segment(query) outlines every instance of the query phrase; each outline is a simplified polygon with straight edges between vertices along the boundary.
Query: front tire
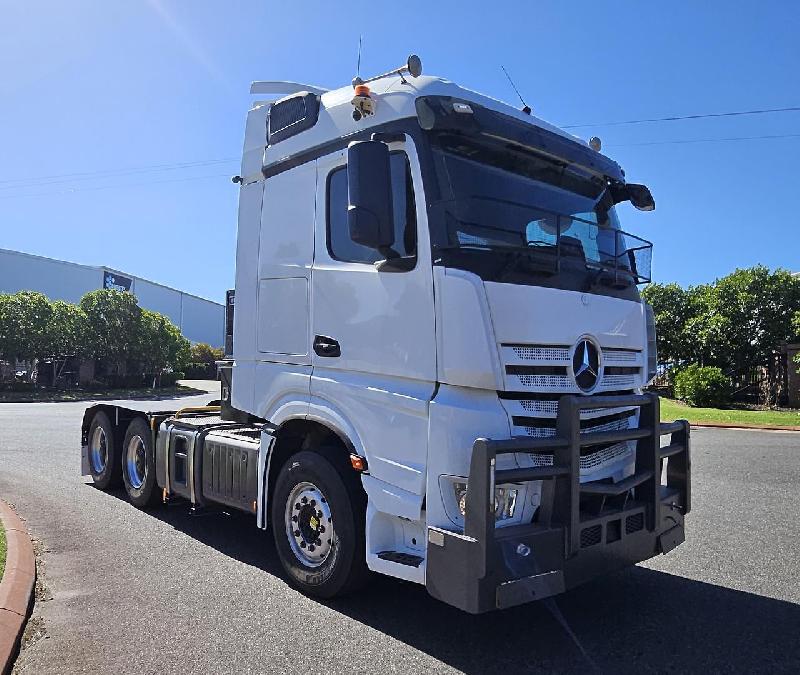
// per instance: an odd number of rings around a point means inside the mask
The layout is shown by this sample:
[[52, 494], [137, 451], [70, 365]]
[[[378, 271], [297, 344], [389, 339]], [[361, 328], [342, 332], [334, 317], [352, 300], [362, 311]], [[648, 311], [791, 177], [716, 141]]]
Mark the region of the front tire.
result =
[[116, 446], [114, 429], [108, 417], [103, 411], [96, 413], [90, 425], [88, 436], [88, 449], [90, 473], [94, 484], [98, 489], [105, 490], [116, 487], [121, 483], [120, 460], [120, 453]]
[[367, 574], [365, 555], [365, 513], [366, 499], [356, 474], [347, 474], [348, 468], [338, 467], [317, 452], [303, 451], [290, 457], [281, 469], [276, 482], [272, 503], [272, 529], [278, 555], [291, 583], [306, 594], [329, 599], [349, 592], [364, 584]]
[[155, 505], [160, 501], [155, 476], [155, 461], [151, 431], [146, 421], [142, 417], [137, 417], [130, 422], [125, 435], [122, 448], [122, 473], [126, 491], [132, 504], [140, 509]]

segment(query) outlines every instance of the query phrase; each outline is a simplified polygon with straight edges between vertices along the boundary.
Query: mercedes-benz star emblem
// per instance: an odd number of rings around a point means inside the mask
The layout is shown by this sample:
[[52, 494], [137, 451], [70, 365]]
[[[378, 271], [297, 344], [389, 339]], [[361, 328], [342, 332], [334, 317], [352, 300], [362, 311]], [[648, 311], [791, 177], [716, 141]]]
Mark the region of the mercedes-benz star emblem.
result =
[[576, 383], [582, 391], [587, 392], [593, 389], [597, 383], [599, 370], [599, 355], [598, 348], [589, 340], [584, 338], [580, 340], [576, 346], [573, 357], [573, 372]]

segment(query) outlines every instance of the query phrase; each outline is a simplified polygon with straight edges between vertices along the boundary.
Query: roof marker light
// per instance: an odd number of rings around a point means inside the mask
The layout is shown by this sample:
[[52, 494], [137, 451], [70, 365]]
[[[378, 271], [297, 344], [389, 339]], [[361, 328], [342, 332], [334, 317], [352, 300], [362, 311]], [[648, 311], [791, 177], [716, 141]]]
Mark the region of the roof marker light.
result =
[[598, 152], [601, 150], [602, 143], [600, 137], [594, 136], [589, 139], [588, 143], [591, 149]]

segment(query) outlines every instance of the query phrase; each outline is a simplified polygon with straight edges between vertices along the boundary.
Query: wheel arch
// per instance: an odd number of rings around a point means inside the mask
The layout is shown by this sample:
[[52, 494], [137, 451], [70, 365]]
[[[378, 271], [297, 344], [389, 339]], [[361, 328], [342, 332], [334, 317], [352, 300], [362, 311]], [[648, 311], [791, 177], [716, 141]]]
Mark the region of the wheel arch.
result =
[[[266, 479], [268, 500], [273, 493], [280, 470], [291, 456], [303, 450], [318, 452], [331, 461], [344, 471], [355, 471], [350, 464], [349, 458], [351, 454], [359, 454], [356, 446], [346, 433], [328, 420], [304, 416], [287, 418], [271, 432], [275, 439], [270, 451], [267, 475]], [[272, 509], [267, 509], [268, 514]]]

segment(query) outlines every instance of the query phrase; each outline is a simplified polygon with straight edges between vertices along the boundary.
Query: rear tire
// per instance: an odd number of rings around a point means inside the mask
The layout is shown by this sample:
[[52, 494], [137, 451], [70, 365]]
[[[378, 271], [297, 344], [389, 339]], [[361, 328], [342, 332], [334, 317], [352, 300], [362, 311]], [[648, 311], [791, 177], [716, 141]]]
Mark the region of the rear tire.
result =
[[316, 452], [302, 451], [291, 456], [280, 470], [272, 499], [272, 529], [278, 555], [291, 583], [305, 593], [317, 597], [330, 598], [348, 593], [363, 585], [367, 578], [365, 554], [365, 520], [366, 498], [357, 475], [348, 468], [338, 467]]
[[132, 504], [140, 508], [155, 506], [159, 501], [159, 493], [156, 482], [155, 461], [151, 430], [145, 419], [137, 417], [130, 422], [125, 435], [121, 453], [122, 473], [126, 491]]
[[106, 414], [101, 411], [96, 413], [89, 427], [88, 440], [88, 451], [90, 472], [94, 484], [98, 489], [105, 490], [116, 487], [122, 482], [120, 466], [120, 453], [115, 442], [114, 428]]

